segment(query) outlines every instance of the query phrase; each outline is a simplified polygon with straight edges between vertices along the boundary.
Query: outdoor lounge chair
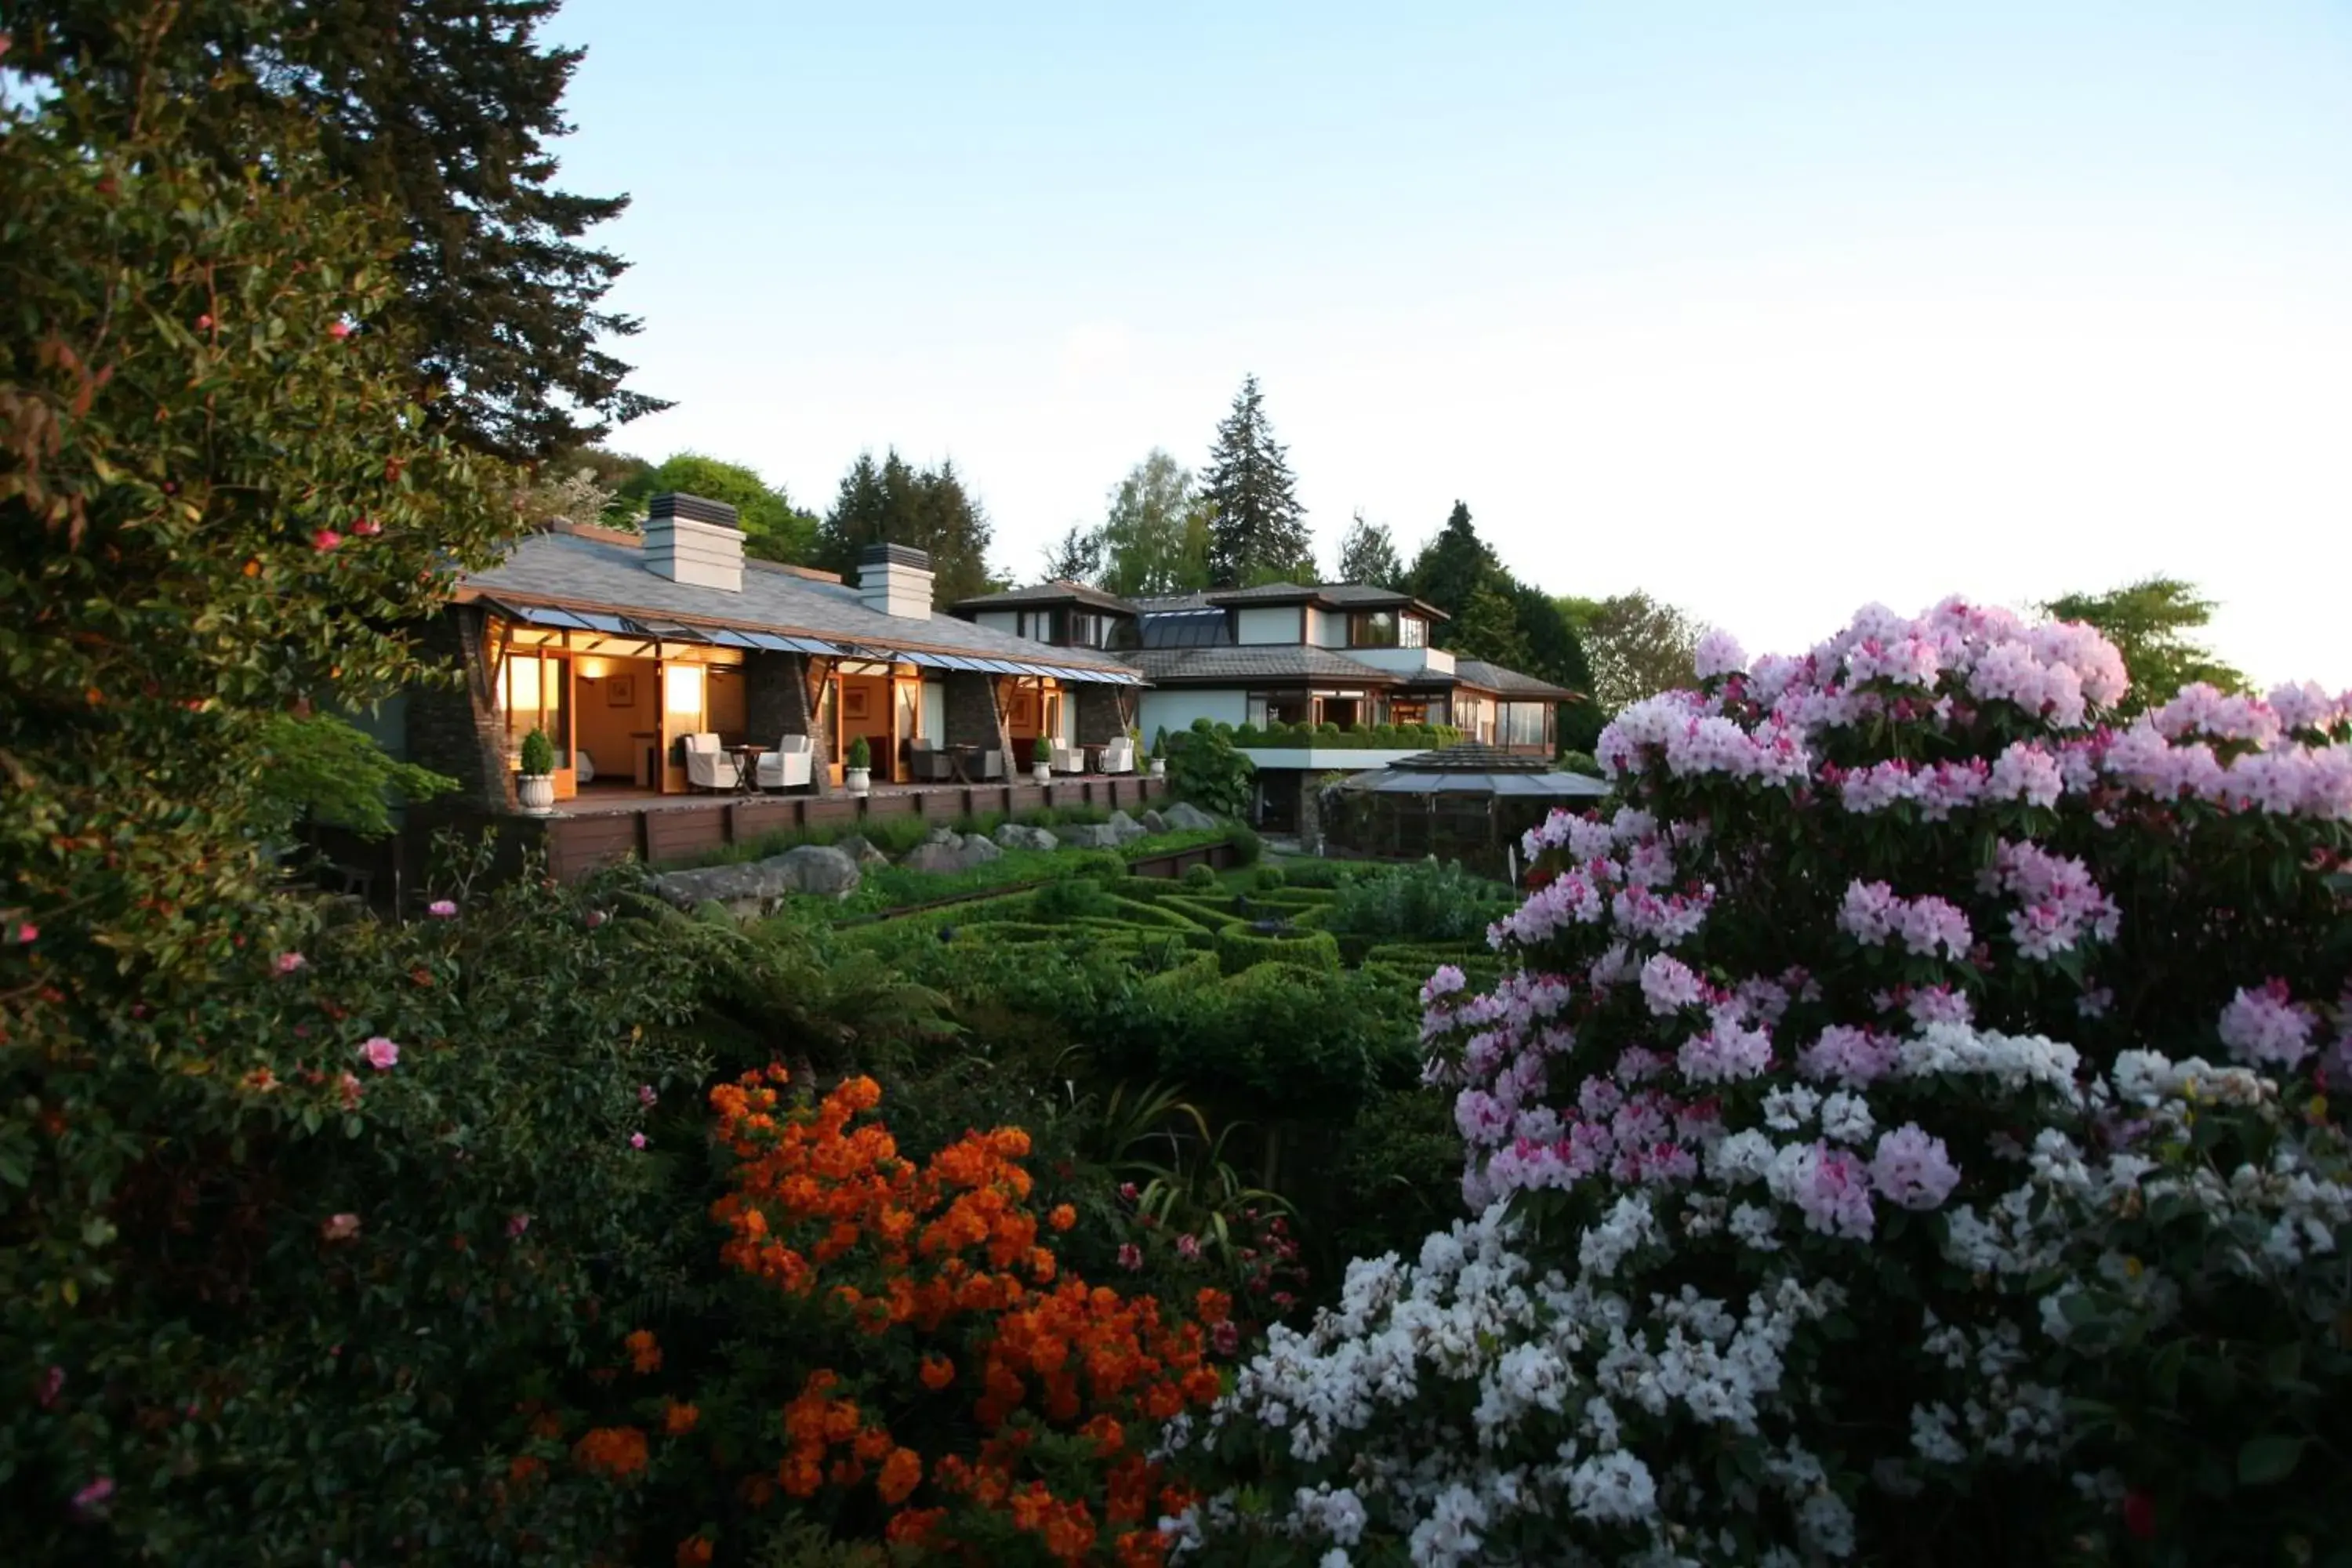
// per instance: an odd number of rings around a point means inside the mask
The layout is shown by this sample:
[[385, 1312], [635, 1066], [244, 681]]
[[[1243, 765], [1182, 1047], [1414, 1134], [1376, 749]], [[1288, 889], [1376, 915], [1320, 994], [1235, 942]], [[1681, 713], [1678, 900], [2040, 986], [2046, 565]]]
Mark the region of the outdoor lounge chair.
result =
[[780, 789], [807, 785], [813, 782], [814, 751], [812, 738], [804, 733], [782, 736], [774, 749], [762, 752], [757, 760], [755, 781], [761, 789]]
[[939, 750], [932, 739], [918, 737], [908, 742], [908, 760], [910, 779], [917, 783], [948, 782], [953, 779], [952, 760], [949, 754]]
[[1134, 746], [1131, 739], [1121, 735], [1103, 746], [1100, 768], [1106, 774], [1120, 774], [1133, 773], [1135, 766]]
[[1056, 741], [1052, 743], [1050, 757], [1051, 771], [1059, 773], [1079, 773], [1085, 772], [1083, 749], [1067, 745]]
[[1005, 757], [1002, 750], [986, 750], [980, 754], [980, 777], [983, 780], [1002, 780], [1005, 775]]
[[683, 739], [684, 756], [689, 786], [712, 790], [730, 790], [737, 787], [739, 773], [735, 760], [721, 749], [718, 733], [706, 731], [688, 734]]

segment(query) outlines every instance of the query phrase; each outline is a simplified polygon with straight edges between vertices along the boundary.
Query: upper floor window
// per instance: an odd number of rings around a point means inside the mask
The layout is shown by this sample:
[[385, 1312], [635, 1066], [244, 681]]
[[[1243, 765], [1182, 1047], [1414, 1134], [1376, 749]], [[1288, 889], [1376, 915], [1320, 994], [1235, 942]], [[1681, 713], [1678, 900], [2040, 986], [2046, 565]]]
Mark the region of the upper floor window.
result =
[[1384, 648], [1399, 647], [1399, 616], [1393, 611], [1355, 613], [1349, 619], [1349, 647]]
[[1105, 616], [1093, 612], [1072, 610], [1066, 612], [1068, 629], [1066, 646], [1089, 647], [1103, 647]]
[[1399, 634], [1397, 646], [1409, 648], [1418, 648], [1426, 646], [1427, 623], [1422, 616], [1404, 614], [1399, 617]]

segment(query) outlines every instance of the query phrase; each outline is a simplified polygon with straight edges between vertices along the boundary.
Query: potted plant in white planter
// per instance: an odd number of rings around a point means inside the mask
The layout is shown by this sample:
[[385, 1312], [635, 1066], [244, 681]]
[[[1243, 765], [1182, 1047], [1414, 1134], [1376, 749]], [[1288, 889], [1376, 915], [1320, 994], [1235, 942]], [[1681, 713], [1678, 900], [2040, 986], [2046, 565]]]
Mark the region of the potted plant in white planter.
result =
[[535, 728], [526, 735], [520, 746], [518, 797], [522, 809], [534, 813], [546, 813], [552, 810], [555, 800], [552, 776], [556, 761], [554, 747], [542, 731]]
[[1167, 766], [1166, 755], [1168, 740], [1166, 729], [1163, 725], [1156, 730], [1150, 752], [1150, 775], [1155, 778], [1165, 778]]
[[871, 784], [871, 749], [866, 736], [859, 735], [852, 739], [846, 752], [845, 784], [846, 791], [852, 797], [863, 797], [869, 795]]
[[1051, 742], [1042, 736], [1037, 742], [1037, 748], [1033, 753], [1032, 775], [1034, 783], [1040, 785], [1049, 785], [1052, 781], [1051, 758]]

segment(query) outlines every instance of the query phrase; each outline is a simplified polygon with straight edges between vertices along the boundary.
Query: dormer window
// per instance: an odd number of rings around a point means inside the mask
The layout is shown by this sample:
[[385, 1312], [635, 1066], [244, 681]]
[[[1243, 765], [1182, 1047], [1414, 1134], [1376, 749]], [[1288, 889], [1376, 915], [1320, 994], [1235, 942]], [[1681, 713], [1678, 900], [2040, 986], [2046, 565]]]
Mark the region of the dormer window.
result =
[[1349, 647], [1369, 648], [1389, 648], [1400, 646], [1399, 615], [1391, 610], [1356, 613], [1349, 617]]

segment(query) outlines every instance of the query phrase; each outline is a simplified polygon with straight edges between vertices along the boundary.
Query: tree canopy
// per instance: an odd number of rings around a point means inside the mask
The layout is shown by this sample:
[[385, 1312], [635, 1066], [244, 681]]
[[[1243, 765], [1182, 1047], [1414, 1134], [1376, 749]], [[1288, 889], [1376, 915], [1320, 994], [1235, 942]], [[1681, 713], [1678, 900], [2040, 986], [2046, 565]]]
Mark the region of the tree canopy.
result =
[[1393, 542], [1391, 531], [1385, 525], [1370, 522], [1360, 508], [1341, 542], [1337, 564], [1337, 580], [1343, 583], [1360, 584], [1398, 591], [1404, 589], [1407, 574]]
[[1600, 600], [1570, 597], [1558, 601], [1559, 609], [1578, 633], [1591, 665], [1593, 694], [1602, 710], [1610, 712], [1662, 691], [1696, 686], [1696, 647], [1705, 628], [1686, 614], [1640, 591]]
[[733, 506], [738, 513], [747, 554], [762, 559], [805, 565], [815, 555], [819, 519], [793, 503], [782, 486], [772, 486], [751, 468], [688, 450], [676, 454], [628, 480], [618, 491], [615, 509], [625, 509], [632, 525], [644, 519], [651, 497], [667, 492], [682, 492]]
[[1458, 499], [1441, 531], [1422, 548], [1410, 573], [1411, 592], [1458, 621], [1476, 589], [1502, 569], [1496, 556], [1477, 535], [1469, 508]]
[[625, 262], [581, 238], [624, 210], [627, 198], [583, 196], [559, 190], [550, 142], [567, 132], [561, 101], [583, 51], [546, 45], [536, 36], [559, 0], [345, 0], [338, 5], [188, 0], [168, 6], [127, 6], [115, 0], [5, 0], [0, 26], [11, 37], [7, 67], [38, 79], [78, 84], [83, 141], [133, 125], [144, 95], [162, 89], [181, 105], [183, 145], [229, 174], [294, 147], [348, 197], [387, 210], [405, 240], [390, 260], [402, 289], [368, 329], [395, 334], [414, 368], [429, 421], [476, 448], [514, 459], [550, 457], [663, 404], [623, 386], [630, 367], [598, 345], [637, 331], [637, 321], [601, 305]]
[[1311, 543], [1284, 447], [1275, 441], [1255, 375], [1247, 376], [1226, 417], [1220, 423], [1200, 492], [1214, 510], [1210, 527], [1209, 567], [1212, 584], [1223, 587], [1243, 586], [1252, 582], [1313, 577]]
[[843, 479], [834, 506], [817, 529], [815, 563], [854, 581], [859, 554], [869, 543], [894, 542], [927, 551], [935, 574], [934, 605], [943, 608], [961, 599], [986, 593], [993, 586], [985, 558], [993, 534], [982, 506], [965, 489], [950, 461], [944, 460], [935, 468], [916, 468], [891, 447], [878, 464], [870, 452], [861, 454]]
[[2100, 594], [2069, 594], [2041, 606], [2053, 618], [2087, 623], [2101, 631], [2120, 651], [2132, 683], [2116, 710], [2126, 716], [2165, 703], [2184, 685], [2200, 681], [2228, 691], [2244, 690], [2248, 684], [2242, 673], [2221, 662], [2192, 634], [2208, 625], [2216, 605], [2185, 581], [2158, 575]]
[[1192, 592], [1210, 585], [1211, 503], [1195, 488], [1192, 475], [1165, 450], [1155, 448], [1123, 479], [1112, 494], [1101, 532], [1104, 556], [1099, 586], [1124, 597], [1147, 597]]

